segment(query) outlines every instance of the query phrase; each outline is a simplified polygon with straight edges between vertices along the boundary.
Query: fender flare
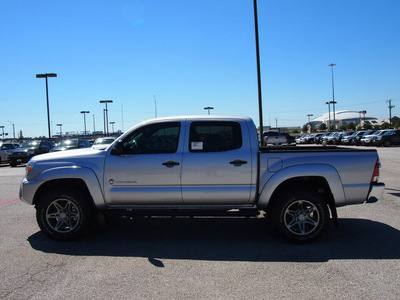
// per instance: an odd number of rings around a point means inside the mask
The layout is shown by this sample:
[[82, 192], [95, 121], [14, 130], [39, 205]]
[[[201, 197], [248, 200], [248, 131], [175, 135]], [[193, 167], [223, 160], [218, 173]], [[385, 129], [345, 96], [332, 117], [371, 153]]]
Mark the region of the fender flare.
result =
[[344, 206], [346, 203], [345, 193], [341, 179], [336, 169], [330, 165], [318, 164], [314, 164], [312, 165], [298, 165], [282, 169], [269, 178], [267, 172], [262, 175], [260, 179], [260, 187], [262, 186], [258, 202], [258, 207], [263, 208], [267, 208], [269, 202], [274, 192], [281, 184], [290, 179], [302, 177], [321, 177], [326, 180], [330, 188], [336, 206]]
[[78, 179], [82, 180], [85, 184], [93, 200], [95, 206], [100, 209], [104, 209], [106, 206], [100, 182], [95, 173], [92, 169], [83, 167], [73, 166], [62, 166], [64, 167], [59, 167], [45, 170], [36, 177], [35, 180], [43, 182], [42, 185], [48, 182], [53, 180], [74, 179]]

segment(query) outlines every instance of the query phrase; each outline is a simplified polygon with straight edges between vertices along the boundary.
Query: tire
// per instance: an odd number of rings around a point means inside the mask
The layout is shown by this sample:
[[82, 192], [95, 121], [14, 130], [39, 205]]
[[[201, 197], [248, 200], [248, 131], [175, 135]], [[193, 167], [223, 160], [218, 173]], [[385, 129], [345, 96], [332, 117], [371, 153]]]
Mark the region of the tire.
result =
[[289, 241], [295, 243], [310, 243], [316, 240], [321, 236], [328, 226], [329, 220], [329, 211], [326, 202], [317, 194], [299, 191], [298, 193], [286, 193], [280, 196], [275, 203], [271, 216], [273, 221], [274, 226], [280, 235]]
[[93, 212], [89, 203], [82, 192], [74, 187], [69, 188], [53, 189], [43, 194], [36, 206], [37, 211], [36, 214], [38, 224], [43, 233], [47, 236], [55, 240], [64, 240], [62, 241], [74, 240], [80, 237], [91, 228], [93, 217]]
[[383, 142], [383, 146], [386, 147], [390, 147], [392, 144], [390, 140], [386, 140]]

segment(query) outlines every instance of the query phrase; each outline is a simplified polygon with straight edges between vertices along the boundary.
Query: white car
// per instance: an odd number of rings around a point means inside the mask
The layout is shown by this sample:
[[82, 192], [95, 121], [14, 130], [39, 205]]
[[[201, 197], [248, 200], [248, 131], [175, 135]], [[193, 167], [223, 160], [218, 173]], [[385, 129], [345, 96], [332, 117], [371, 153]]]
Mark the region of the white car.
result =
[[104, 138], [100, 138], [96, 139], [92, 146], [92, 148], [97, 149], [104, 149], [106, 148], [113, 143], [116, 138], [117, 137], [102, 137]]

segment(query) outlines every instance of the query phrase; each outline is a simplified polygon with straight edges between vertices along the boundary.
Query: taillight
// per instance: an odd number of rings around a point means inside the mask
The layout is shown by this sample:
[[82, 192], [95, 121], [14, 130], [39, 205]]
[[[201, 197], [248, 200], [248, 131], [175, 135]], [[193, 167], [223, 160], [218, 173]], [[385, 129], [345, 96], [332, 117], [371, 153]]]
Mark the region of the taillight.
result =
[[371, 182], [375, 182], [374, 183], [379, 181], [380, 169], [380, 164], [379, 159], [377, 159], [374, 169], [373, 174], [371, 180]]

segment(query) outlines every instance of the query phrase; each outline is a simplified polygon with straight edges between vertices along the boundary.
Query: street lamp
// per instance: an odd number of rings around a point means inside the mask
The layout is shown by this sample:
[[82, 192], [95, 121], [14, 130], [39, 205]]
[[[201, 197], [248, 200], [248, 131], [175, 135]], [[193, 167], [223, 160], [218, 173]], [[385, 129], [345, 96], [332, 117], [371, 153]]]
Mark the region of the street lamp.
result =
[[112, 132], [114, 135], [114, 126], [115, 122], [113, 121], [108, 123], [110, 123], [111, 126], [112, 124]]
[[335, 119], [335, 103], [336, 103], [338, 102], [335, 102], [334, 90], [334, 78], [333, 67], [337, 65], [333, 63], [330, 63], [332, 64], [327, 65], [331, 67], [332, 75], [332, 97], [333, 97], [331, 102], [333, 105], [333, 111], [334, 125], [333, 129], [335, 133], [336, 122]]
[[113, 100], [100, 100], [100, 103], [105, 103], [105, 108], [106, 106], [104, 113], [105, 111], [104, 116], [104, 131], [106, 136], [107, 136], [109, 132], [108, 127], [108, 109], [107, 104], [109, 103], [113, 103]]
[[90, 111], [81, 111], [80, 113], [84, 115], [84, 136], [86, 139], [86, 114], [90, 113]]
[[310, 123], [310, 117], [314, 115], [313, 114], [309, 114], [307, 115], [308, 117], [308, 123]]
[[49, 140], [51, 140], [51, 136], [50, 121], [49, 103], [48, 90], [48, 77], [57, 77], [57, 74], [55, 73], [45, 73], [43, 74], [36, 74], [36, 78], [45, 78], [46, 80], [46, 91], [47, 107], [48, 125], [48, 130]]
[[210, 115], [210, 110], [214, 109], [214, 107], [205, 107], [204, 110], [208, 110], [208, 115]]
[[59, 126], [60, 134], [60, 140], [62, 140], [62, 125], [64, 124], [57, 124], [55, 125]]

